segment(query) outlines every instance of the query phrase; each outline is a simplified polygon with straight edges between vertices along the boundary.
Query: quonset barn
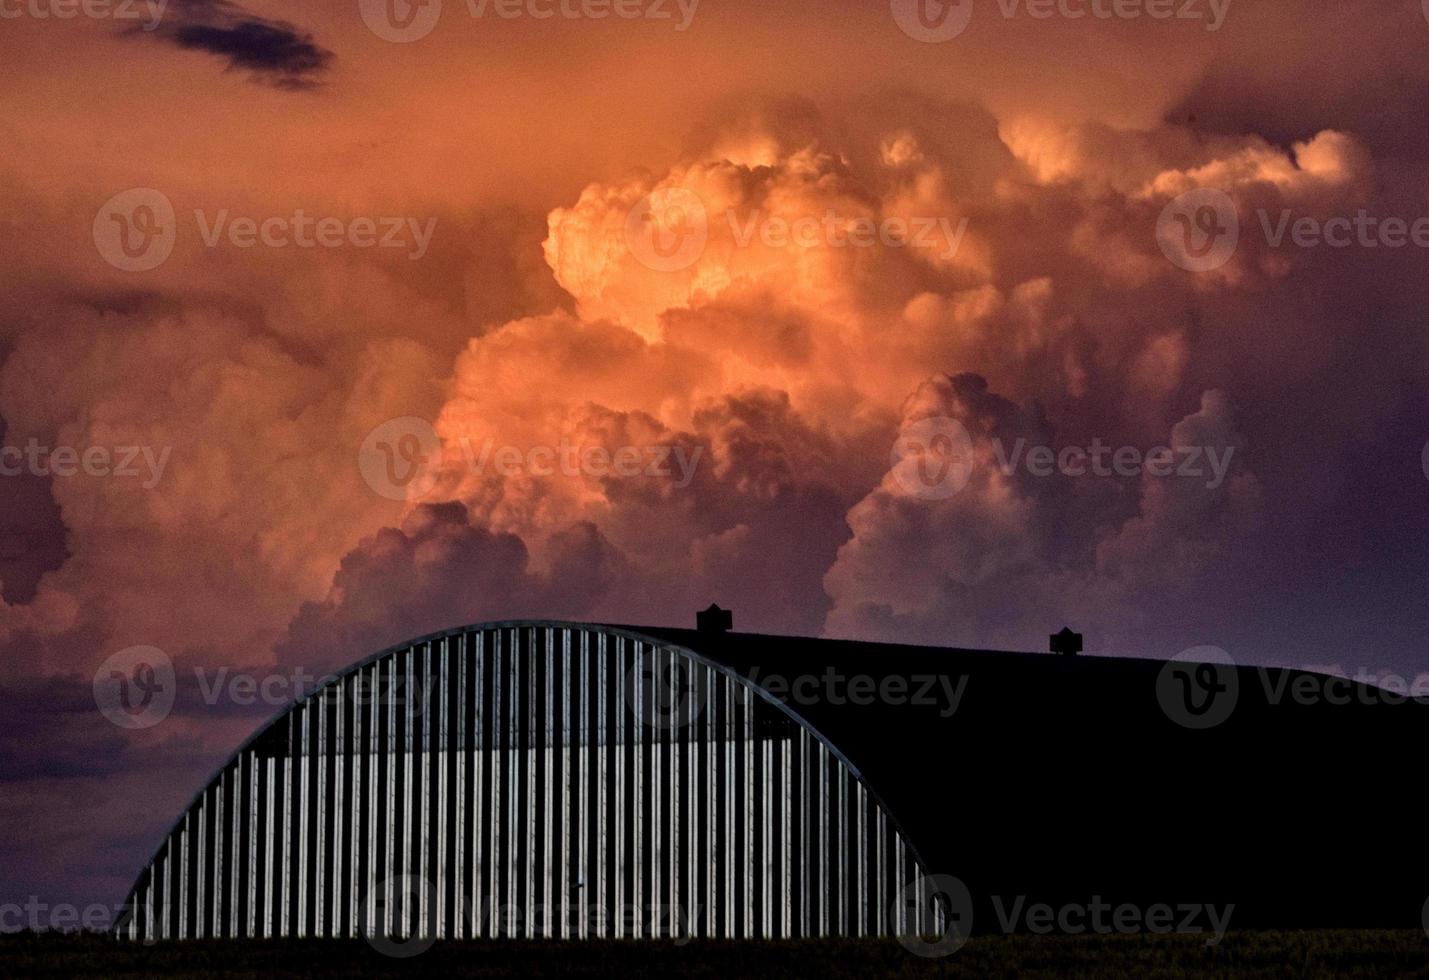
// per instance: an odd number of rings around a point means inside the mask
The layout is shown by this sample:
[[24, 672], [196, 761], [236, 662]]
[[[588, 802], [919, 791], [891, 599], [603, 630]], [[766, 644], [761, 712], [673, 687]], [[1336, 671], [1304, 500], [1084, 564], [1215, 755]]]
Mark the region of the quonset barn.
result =
[[136, 884], [120, 934], [131, 938], [286, 937], [429, 934], [438, 938], [506, 936], [641, 938], [655, 936], [771, 937], [884, 934], [937, 929], [933, 906], [915, 896], [894, 908], [898, 891], [926, 871], [915, 847], [840, 750], [764, 690], [686, 645], [618, 628], [547, 621], [476, 626], [416, 640], [361, 662], [295, 706], [240, 749], [182, 815]]
[[1224, 711], [1209, 724], [1163, 662], [931, 648], [732, 633], [713, 606], [697, 631], [524, 621], [479, 625], [433, 635], [376, 654], [293, 706], [237, 751], [180, 817], [136, 881], [117, 934], [130, 938], [414, 936], [595, 938], [939, 935], [1012, 929], [1005, 912], [1016, 903], [1233, 904], [1233, 926], [1418, 926], [1429, 883], [1418, 850], [1371, 860], [1354, 845], [1417, 838], [1416, 808], [1392, 782], [1351, 776], [1381, 768], [1423, 741], [1427, 708], [1415, 702], [1389, 704], [1372, 689], [1344, 681], [1346, 697], [1314, 697], [1324, 681], [1298, 671], [1221, 667], [1212, 677]]

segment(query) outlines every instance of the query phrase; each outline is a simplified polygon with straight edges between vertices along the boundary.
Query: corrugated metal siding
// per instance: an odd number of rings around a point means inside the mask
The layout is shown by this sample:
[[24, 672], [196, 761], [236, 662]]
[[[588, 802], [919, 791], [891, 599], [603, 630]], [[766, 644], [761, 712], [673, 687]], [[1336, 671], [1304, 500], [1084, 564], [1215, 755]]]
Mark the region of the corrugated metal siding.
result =
[[925, 874], [912, 847], [832, 745], [746, 681], [684, 650], [619, 631], [567, 623], [473, 628], [401, 648], [356, 668], [308, 698], [236, 756], [185, 813], [137, 884], [118, 934], [139, 941], [211, 937], [684, 937], [759, 938], [937, 933], [941, 918], [925, 901], [906, 907], [892, 899]]

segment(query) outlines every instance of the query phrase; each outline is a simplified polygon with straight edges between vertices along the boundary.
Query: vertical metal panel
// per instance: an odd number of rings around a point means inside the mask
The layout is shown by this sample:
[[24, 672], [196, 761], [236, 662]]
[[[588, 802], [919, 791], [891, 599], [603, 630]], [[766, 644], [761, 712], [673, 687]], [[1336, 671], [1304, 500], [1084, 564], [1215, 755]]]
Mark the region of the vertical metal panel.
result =
[[331, 873], [324, 885], [329, 896], [327, 904], [329, 918], [326, 935], [337, 937], [345, 935], [343, 881], [344, 863], [345, 771], [347, 759], [345, 714], [347, 702], [347, 683], [345, 678], [340, 678], [325, 700], [333, 702], [333, 739], [328, 746], [333, 786], [331, 808], [332, 833], [329, 840]]
[[542, 831], [542, 883], [540, 900], [543, 911], [541, 918], [543, 936], [556, 935], [554, 915], [556, 904], [553, 900], [554, 872], [552, 865], [552, 812], [553, 784], [552, 763], [555, 757], [553, 681], [555, 632], [549, 628], [544, 631], [544, 724], [538, 749], [541, 761], [542, 779], [541, 817]]
[[293, 730], [290, 724], [287, 752], [282, 760], [283, 808], [281, 847], [281, 865], [282, 869], [280, 935], [285, 937], [292, 936], [290, 910], [293, 891], [292, 861], [294, 837], [293, 822], [294, 779]]
[[259, 760], [255, 752], [244, 753], [247, 793], [247, 805], [245, 809], [247, 824], [245, 839], [247, 855], [247, 900], [243, 935], [247, 937], [257, 937], [257, 912], [259, 869], [258, 847], [260, 834], [259, 811]]
[[526, 938], [532, 938], [535, 925], [534, 871], [537, 849], [537, 836], [535, 799], [536, 789], [536, 763], [539, 750], [537, 726], [537, 666], [539, 662], [537, 633], [534, 629], [527, 632], [527, 641], [525, 649], [526, 699], [526, 732], [525, 747], [521, 754], [525, 769], [524, 809], [525, 847], [523, 854], [524, 874], [524, 920], [522, 932]]
[[242, 754], [228, 772], [231, 781], [230, 798], [230, 830], [228, 838], [227, 884], [228, 904], [227, 938], [238, 937], [240, 886], [242, 875], [240, 864], [242, 854], [241, 819], [244, 809], [242, 771]]
[[521, 762], [518, 739], [520, 715], [520, 670], [522, 666], [516, 631], [512, 630], [508, 633], [507, 653], [510, 666], [505, 728], [504, 732], [507, 760], [504, 768], [507, 778], [505, 790], [506, 816], [503, 837], [505, 844], [505, 875], [506, 889], [504, 898], [506, 909], [502, 934], [507, 937], [515, 937], [518, 926], [517, 917], [520, 904], [517, 853], [520, 844], [518, 799], [521, 783]]
[[760, 938], [771, 938], [773, 934], [772, 900], [775, 871], [773, 851], [773, 824], [774, 780], [772, 771], [773, 763], [773, 741], [765, 738], [760, 746], [761, 760], [759, 779], [760, 793], [760, 859], [759, 863], [761, 904], [760, 909]]
[[423, 885], [414, 890], [409, 887], [406, 917], [411, 924], [411, 935], [427, 939], [430, 919], [430, 834], [431, 764], [429, 710], [431, 643], [422, 644], [420, 652], [414, 647], [409, 656], [409, 676], [412, 685], [409, 700], [409, 761], [411, 778], [409, 800], [411, 823], [407, 826], [409, 854], [414, 850], [408, 874], [414, 874]]
[[364, 699], [371, 693], [364, 693], [363, 674], [360, 670], [354, 678], [350, 694], [351, 730], [346, 751], [350, 768], [349, 813], [348, 886], [346, 890], [346, 936], [355, 937], [360, 933], [360, 887], [363, 798], [362, 774], [364, 760], [372, 756], [363, 725], [366, 704]]
[[279, 837], [279, 832], [275, 825], [275, 795], [277, 787], [277, 758], [270, 757], [265, 759], [264, 828], [264, 875], [262, 933], [263, 938], [273, 938], [277, 928], [274, 904], [277, 890], [274, 880], [274, 853]]
[[[597, 640], [596, 657], [597, 690], [597, 729], [599, 742], [595, 750], [597, 755], [596, 792], [597, 831], [596, 888], [594, 900], [597, 904], [597, 935], [602, 939], [609, 935], [607, 885], [612, 850], [607, 822], [606, 795], [614, 743], [607, 725], [607, 677], [608, 663], [606, 634], [600, 633]], [[588, 631], [583, 631], [582, 650], [588, 650]], [[615, 832], [617, 836], [622, 832], [618, 823]]]
[[836, 837], [839, 860], [837, 897], [838, 901], [838, 923], [839, 935], [849, 936], [849, 854], [851, 847], [849, 824], [848, 773], [841, 763], [836, 763], [837, 769], [838, 796], [837, 800], [838, 832]]
[[854, 911], [857, 919], [855, 934], [861, 937], [867, 935], [868, 913], [867, 869], [868, 855], [868, 839], [866, 831], [866, 815], [864, 801], [864, 790], [861, 782], [856, 782], [853, 788], [855, 813], [855, 832], [857, 844], [855, 899]]
[[799, 861], [799, 905], [798, 934], [802, 939], [810, 936], [811, 924], [810, 906], [811, 862], [813, 851], [809, 838], [810, 810], [808, 805], [809, 769], [809, 734], [806, 728], [801, 727], [799, 731], [798, 781], [799, 805], [798, 809], [800, 854]]
[[[650, 882], [650, 908], [660, 909], [665, 872], [666, 843], [663, 834], [663, 786], [661, 730], [659, 726], [663, 708], [656, 703], [662, 689], [660, 675], [662, 658], [660, 650], [637, 643], [641, 665], [641, 673], [653, 667], [648, 685], [650, 702], [644, 722], [651, 740], [651, 778], [650, 793], [651, 807], [650, 830], [652, 837], [648, 863]], [[659, 935], [657, 922], [652, 920], [649, 924], [649, 936], [654, 937]], [[645, 917], [639, 905], [635, 913], [642, 924]]]
[[724, 680], [722, 701], [723, 737], [725, 768], [721, 797], [724, 816], [724, 843], [722, 864], [724, 884], [724, 939], [736, 937], [735, 914], [735, 880], [738, 873], [736, 869], [739, 863], [737, 857], [734, 814], [736, 801], [736, 789], [734, 769], [735, 732], [735, 702], [733, 694], [733, 678], [726, 676]]
[[887, 936], [887, 895], [885, 890], [887, 873], [887, 827], [883, 818], [883, 809], [875, 810], [873, 822], [873, 845], [875, 852], [873, 859], [873, 882], [876, 886], [873, 890], [873, 935], [878, 936]]
[[367, 844], [365, 860], [364, 894], [365, 910], [364, 930], [367, 935], [375, 935], [378, 927], [376, 900], [378, 880], [378, 828], [379, 820], [378, 799], [379, 783], [381, 779], [380, 760], [385, 753], [380, 738], [380, 712], [383, 701], [380, 676], [380, 665], [373, 664], [370, 671], [371, 700], [368, 706], [368, 736], [366, 740], [367, 807], [366, 836]]
[[[583, 667], [580, 684], [572, 683], [573, 667], [570, 630], [562, 630], [560, 723], [561, 797], [559, 826], [568, 839], [568, 847], [572, 850], [561, 863], [558, 883], [560, 918], [559, 937], [565, 939], [571, 937], [572, 893], [572, 866], [578, 881], [584, 877], [583, 857], [586, 851], [585, 818], [584, 808], [577, 802], [575, 806], [579, 812], [580, 830], [573, 833], [573, 790], [577, 784], [572, 771], [572, 687], [577, 688], [578, 712], [581, 719], [586, 717], [586, 692]], [[584, 742], [577, 739], [573, 762], [579, 767], [584, 757]], [[575, 903], [580, 919], [584, 918], [584, 893], [582, 889], [579, 901]], [[580, 935], [581, 928], [578, 924], [575, 931]]]
[[381, 915], [376, 926], [379, 935], [393, 936], [393, 900], [394, 850], [397, 841], [394, 826], [396, 811], [397, 780], [395, 774], [398, 753], [396, 708], [398, 699], [397, 657], [395, 655], [388, 660], [386, 699], [386, 749], [382, 774], [385, 810], [383, 860], [383, 875], [378, 885], [381, 890]]
[[615, 693], [612, 707], [616, 729], [616, 738], [612, 748], [615, 773], [614, 823], [615, 853], [612, 869], [614, 902], [611, 911], [611, 932], [614, 938], [623, 938], [626, 868], [625, 833], [627, 826], [633, 826], [633, 816], [629, 811], [626, 795], [625, 762], [625, 749], [627, 738], [626, 718], [628, 713], [627, 684], [623, 639], [616, 637], [614, 668]]
[[486, 890], [485, 871], [490, 862], [489, 842], [483, 835], [495, 821], [487, 815], [494, 812], [485, 806], [484, 776], [487, 768], [485, 761], [494, 757], [490, 752], [486, 726], [489, 716], [485, 706], [485, 688], [486, 632], [479, 632], [474, 637], [475, 647], [473, 662], [474, 676], [474, 691], [470, 709], [472, 716], [472, 771], [471, 776], [473, 803], [471, 811], [472, 831], [472, 873], [471, 892], [472, 914], [475, 918], [471, 936], [484, 936], [489, 914], [487, 904], [493, 892]]
[[172, 882], [174, 863], [174, 839], [172, 835], [165, 842], [163, 854], [159, 861], [162, 890], [158, 909], [159, 921], [158, 936], [166, 940], [173, 938], [170, 920], [169, 910], [173, 903], [173, 889]]
[[[644, 687], [639, 663], [643, 644], [635, 641], [632, 656], [633, 673], [632, 680], [635, 710], [628, 731], [633, 747], [633, 786], [631, 808], [631, 819], [633, 823], [632, 848], [633, 873], [631, 894], [633, 909], [641, 909], [644, 900], [643, 877], [645, 863], [642, 859], [647, 846], [647, 829], [644, 818], [645, 712]], [[641, 917], [637, 914], [630, 917], [632, 938], [643, 938]], [[617, 645], [623, 650], [626, 644], [625, 638], [620, 638]]]
[[[577, 841], [575, 895], [574, 909], [577, 919], [573, 931], [576, 939], [590, 939], [592, 914], [599, 914], [606, 904], [597, 882], [605, 881], [601, 867], [604, 855], [603, 812], [593, 819], [591, 808], [593, 796], [604, 804], [603, 786], [599, 787], [599, 796], [592, 792], [591, 783], [598, 769], [604, 779], [603, 755], [605, 743], [604, 734], [591, 728], [605, 719], [603, 709], [598, 712], [593, 705], [591, 634], [588, 630], [578, 630], [574, 655], [578, 661], [577, 674], [564, 674], [567, 688], [571, 688], [573, 675], [577, 696], [574, 737], [565, 740], [574, 744], [576, 826], [575, 831]], [[566, 647], [570, 664], [571, 638], [568, 633]], [[595, 670], [601, 671], [601, 659], [597, 653]], [[603, 673], [599, 683], [599, 691], [605, 691]]]
[[179, 927], [178, 937], [184, 939], [190, 938], [189, 925], [189, 907], [190, 891], [189, 886], [190, 862], [192, 811], [187, 811], [184, 815], [182, 823], [180, 857]]
[[684, 878], [684, 890], [681, 903], [684, 907], [682, 935], [698, 936], [698, 856], [700, 844], [700, 812], [698, 788], [703, 771], [700, 767], [697, 748], [698, 740], [697, 735], [702, 722], [695, 712], [699, 704], [697, 686], [703, 671], [694, 664], [688, 664], [688, 698], [682, 726], [679, 730], [685, 742], [685, 778], [686, 794], [685, 811], [689, 816], [690, 824], [685, 845]]
[[[413, 816], [417, 762], [416, 753], [417, 747], [415, 689], [416, 648], [407, 648], [403, 653], [405, 675], [402, 750], [400, 755], [402, 796], [402, 813], [398, 853], [400, 857], [399, 872], [410, 884], [410, 876], [417, 870], [413, 857], [413, 847], [418, 842], [413, 826]], [[398, 894], [400, 901], [400, 938], [411, 938], [414, 924], [412, 904], [417, 897], [410, 887], [403, 887]], [[425, 889], [420, 889], [421, 895], [425, 896]]]
[[[895, 887], [901, 889], [908, 880], [905, 876], [904, 853], [904, 847], [901, 837], [895, 834], [893, 840], [894, 874]], [[907, 933], [907, 910], [906, 901], [900, 900], [893, 909], [894, 920], [892, 926], [895, 935], [903, 935]]]
[[716, 715], [717, 693], [723, 686], [717, 687], [718, 678], [712, 667], [705, 665], [703, 669], [704, 680], [702, 705], [704, 713], [705, 743], [703, 747], [706, 758], [704, 794], [706, 815], [705, 826], [705, 848], [703, 856], [705, 915], [705, 938], [716, 937], [716, 887], [717, 877], [715, 869], [718, 829], [716, 825], [716, 808], [718, 751]]
[[327, 832], [326, 821], [327, 814], [328, 736], [328, 699], [325, 691], [315, 695], [317, 708], [317, 730], [313, 745], [317, 755], [316, 771], [317, 777], [314, 811], [316, 836], [312, 890], [314, 907], [313, 935], [320, 938], [326, 936], [325, 925], [325, 898], [328, 873], [326, 865]]
[[298, 905], [296, 935], [300, 938], [307, 936], [309, 833], [308, 815], [309, 811], [310, 729], [310, 702], [304, 702], [300, 707], [300, 737], [297, 846], [296, 884]]
[[754, 754], [755, 740], [754, 734], [753, 699], [744, 693], [742, 714], [743, 726], [740, 734], [744, 757], [744, 802], [743, 806], [744, 826], [743, 847], [745, 859], [744, 877], [743, 938], [752, 938], [754, 934], [754, 891], [757, 880], [754, 827], [755, 758]]
[[223, 900], [226, 890], [224, 851], [225, 783], [224, 774], [220, 773], [215, 785], [213, 852], [213, 911], [212, 934], [215, 938], [223, 938]]
[[[667, 663], [671, 670], [668, 683], [671, 703], [667, 708], [670, 727], [666, 733], [669, 738], [669, 763], [670, 769], [668, 819], [668, 885], [666, 893], [669, 912], [664, 917], [668, 924], [666, 933], [673, 938], [679, 935], [680, 919], [679, 909], [683, 903], [680, 889], [682, 861], [681, 838], [681, 810], [680, 803], [682, 791], [681, 768], [681, 731], [679, 714], [682, 700], [678, 688], [674, 650], [660, 651], [660, 660]], [[686, 819], [693, 819], [694, 815], [685, 810]]]
[[437, 825], [435, 866], [436, 888], [436, 936], [443, 939], [452, 937], [448, 923], [447, 895], [449, 874], [447, 856], [448, 816], [448, 761], [452, 750], [448, 709], [451, 672], [449, 638], [440, 640], [440, 664], [436, 689], [439, 693], [436, 745], [437, 786], [436, 791]]
[[497, 907], [501, 901], [502, 838], [500, 831], [504, 809], [502, 791], [504, 778], [502, 756], [506, 746], [504, 728], [501, 633], [497, 631], [491, 634], [492, 654], [491, 670], [492, 706], [491, 731], [491, 750], [485, 754], [491, 766], [491, 805], [487, 811], [490, 815], [490, 831], [487, 855], [490, 872], [490, 882], [486, 893], [492, 908], [489, 930], [485, 935], [492, 936], [498, 934], [500, 923], [497, 917]]
[[780, 785], [779, 807], [781, 823], [778, 830], [779, 842], [779, 870], [776, 882], [780, 893], [778, 935], [782, 938], [789, 938], [791, 934], [792, 891], [790, 838], [792, 794], [790, 765], [791, 741], [787, 738], [779, 740], [777, 777]]
[[[455, 756], [454, 793], [455, 797], [455, 830], [453, 844], [454, 871], [456, 879], [453, 891], [456, 900], [454, 936], [459, 940], [469, 938], [468, 924], [475, 913], [469, 882], [466, 878], [466, 841], [468, 833], [467, 793], [466, 772], [468, 756], [475, 752], [468, 735], [467, 710], [467, 666], [469, 654], [469, 633], [464, 632], [460, 638], [457, 657], [455, 725], [456, 741], [452, 746]], [[471, 836], [474, 843], [479, 841], [479, 833], [472, 832]]]

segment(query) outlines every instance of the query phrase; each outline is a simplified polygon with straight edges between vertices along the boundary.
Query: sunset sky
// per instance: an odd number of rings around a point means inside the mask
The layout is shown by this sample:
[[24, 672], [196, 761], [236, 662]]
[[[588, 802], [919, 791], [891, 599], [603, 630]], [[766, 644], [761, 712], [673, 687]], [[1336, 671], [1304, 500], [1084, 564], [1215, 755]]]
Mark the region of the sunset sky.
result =
[[[684, 626], [711, 600], [733, 609], [737, 629], [1039, 651], [1063, 624], [1085, 632], [1088, 653], [1165, 658], [1207, 644], [1243, 663], [1429, 672], [1429, 183], [1429, 15], [1417, 0], [1315, 4], [1259, 0], [960, 0], [682, 0], [301, 0], [0, 0], [0, 447], [0, 823], [0, 901], [118, 903], [168, 824], [228, 752], [282, 706], [204, 695], [222, 667], [260, 677], [323, 674], [406, 638], [464, 623], [519, 617]], [[179, 699], [161, 724], [125, 731], [97, 710], [92, 684], [102, 664], [135, 646], [158, 649], [176, 666]], [[1097, 445], [1129, 461], [1106, 474], [1075, 461]], [[1161, 446], [1175, 469], [1158, 473], [1147, 455]]]

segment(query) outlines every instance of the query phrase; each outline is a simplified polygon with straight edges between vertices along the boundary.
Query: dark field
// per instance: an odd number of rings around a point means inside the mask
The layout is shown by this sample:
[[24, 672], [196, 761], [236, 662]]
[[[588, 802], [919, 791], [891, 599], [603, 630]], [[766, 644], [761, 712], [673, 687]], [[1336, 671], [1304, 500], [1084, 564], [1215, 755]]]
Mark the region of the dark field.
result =
[[194, 942], [143, 947], [86, 935], [16, 935], [0, 937], [0, 976], [215, 977], [377, 976], [411, 974], [465, 977], [626, 977], [630, 976], [803, 978], [1028, 977], [1429, 977], [1429, 943], [1421, 931], [1233, 932], [1219, 947], [1207, 947], [1200, 936], [977, 937], [953, 955], [940, 960], [920, 959], [892, 942], [690, 943], [681, 947], [668, 942], [490, 942], [437, 945], [413, 959], [392, 959], [359, 942]]

